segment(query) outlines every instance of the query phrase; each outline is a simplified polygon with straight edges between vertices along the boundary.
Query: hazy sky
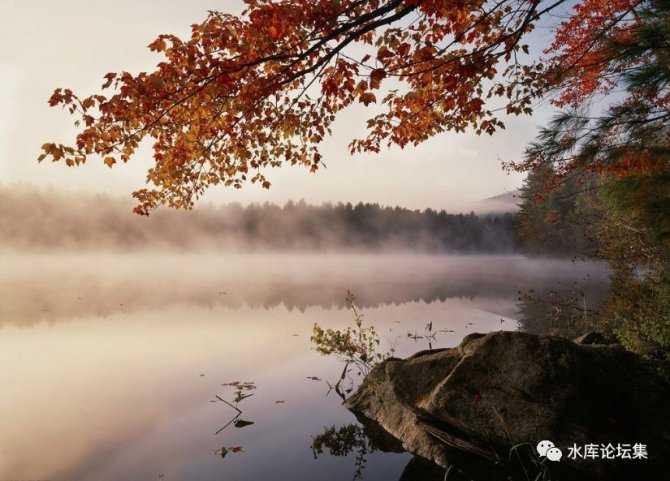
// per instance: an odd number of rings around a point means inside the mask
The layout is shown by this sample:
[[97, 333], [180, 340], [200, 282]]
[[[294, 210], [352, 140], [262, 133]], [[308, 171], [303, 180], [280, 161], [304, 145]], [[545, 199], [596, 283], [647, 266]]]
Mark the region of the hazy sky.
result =
[[[144, 184], [144, 172], [152, 161], [145, 152], [130, 163], [111, 170], [98, 161], [77, 169], [66, 168], [63, 164], [39, 165], [36, 161], [40, 145], [46, 141], [71, 142], [74, 131], [71, 118], [65, 112], [47, 107], [47, 100], [55, 87], [67, 87], [86, 95], [98, 90], [104, 74], [111, 71], [127, 70], [134, 73], [150, 69], [159, 60], [145, 46], [160, 33], [188, 34], [190, 24], [201, 21], [209, 8], [238, 13], [242, 4], [237, 0], [116, 0], [112, 2], [97, 0], [0, 0], [0, 183], [24, 182], [61, 189], [127, 194]], [[309, 202], [340, 201], [366, 201], [420, 208], [431, 207], [458, 210], [472, 202], [516, 188], [522, 179], [502, 172], [500, 161], [518, 159], [527, 141], [534, 137], [538, 125], [546, 120], [548, 113], [545, 108], [532, 118], [510, 119], [506, 130], [492, 137], [469, 134], [443, 134], [417, 148], [395, 149], [376, 155], [349, 156], [347, 142], [364, 131], [365, 108], [346, 111], [337, 122], [333, 137], [324, 143], [322, 151], [327, 167], [314, 176], [299, 168], [286, 167], [269, 172], [273, 186], [270, 192], [251, 185], [239, 192], [216, 187], [206, 198], [215, 201], [283, 201], [303, 198]]]

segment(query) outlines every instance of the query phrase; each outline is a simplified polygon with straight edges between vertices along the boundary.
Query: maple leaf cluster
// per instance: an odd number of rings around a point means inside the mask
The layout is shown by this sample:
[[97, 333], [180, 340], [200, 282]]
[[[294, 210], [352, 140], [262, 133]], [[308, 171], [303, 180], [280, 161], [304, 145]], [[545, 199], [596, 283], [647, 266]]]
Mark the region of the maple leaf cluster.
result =
[[634, 15], [635, 8], [646, 2], [642, 0], [584, 0], [573, 7], [574, 14], [560, 25], [556, 32], [552, 45], [544, 52], [549, 56], [547, 60], [555, 77], [553, 84], [560, 87], [560, 93], [552, 102], [559, 107], [578, 107], [593, 94], [608, 94], [617, 83], [618, 78], [631, 66], [640, 64], [645, 60], [641, 58], [619, 58], [618, 47], [634, 41], [634, 35], [639, 26], [639, 18]]
[[551, 165], [552, 180], [546, 187], [547, 192], [558, 188], [567, 181], [591, 182], [594, 176], [602, 183], [626, 179], [669, 175], [670, 167], [668, 156], [670, 108], [670, 72], [667, 51], [670, 32], [670, 3], [666, 0], [584, 0], [573, 7], [573, 14], [557, 28], [554, 40], [547, 50], [546, 93], [553, 94], [552, 104], [563, 109], [528, 148], [523, 162], [507, 164], [512, 169], [525, 172]]
[[[364, 137], [351, 141], [350, 152], [379, 152], [382, 147], [416, 145], [443, 131], [493, 133], [505, 127], [500, 116], [532, 113], [532, 102], [553, 85], [566, 87], [556, 103], [569, 105], [601, 87], [602, 59], [607, 47], [579, 56], [590, 34], [597, 43], [595, 24], [624, 15], [634, 6], [634, 0], [582, 0], [557, 33], [550, 70], [531, 60], [523, 40], [540, 18], [567, 0], [245, 0], [246, 10], [239, 16], [212, 11], [203, 22], [192, 26], [191, 37], [185, 40], [173, 35], [160, 35], [148, 47], [164, 57], [152, 72], [106, 74], [101, 93], [82, 98], [67, 89], [56, 89], [48, 104], [63, 107], [76, 116], [79, 132], [73, 146], [45, 143], [40, 160], [64, 161], [69, 165], [80, 165], [94, 154], [110, 167], [130, 159], [145, 139], [152, 139], [154, 163], [146, 176], [151, 188], [136, 191], [137, 213], [147, 214], [160, 204], [189, 209], [207, 187], [220, 184], [238, 189], [247, 181], [270, 187], [266, 169], [286, 164], [303, 166], [314, 172], [323, 164], [318, 146], [330, 132], [337, 114], [353, 105], [374, 106]], [[576, 69], [585, 75], [558, 75]], [[616, 34], [625, 37], [626, 27], [621, 25]]]

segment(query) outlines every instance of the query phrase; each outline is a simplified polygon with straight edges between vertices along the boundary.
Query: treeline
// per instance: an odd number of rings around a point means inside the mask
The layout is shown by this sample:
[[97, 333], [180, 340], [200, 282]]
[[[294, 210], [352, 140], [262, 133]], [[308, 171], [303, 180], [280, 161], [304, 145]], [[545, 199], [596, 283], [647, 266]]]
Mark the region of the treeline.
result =
[[[594, 258], [606, 261], [611, 272], [609, 292], [600, 296], [602, 302], [586, 304], [586, 295], [577, 288], [568, 295], [559, 294], [558, 290], [547, 293], [533, 293], [523, 296], [522, 324], [547, 322], [558, 332], [569, 332], [573, 335], [581, 331], [598, 330], [617, 338], [628, 348], [651, 357], [668, 358], [670, 350], [670, 175], [640, 173], [622, 178], [583, 172], [577, 177], [564, 177], [547, 165], [538, 165], [529, 175], [522, 190], [519, 217], [519, 235], [521, 248], [526, 252], [547, 256], [566, 256]], [[546, 318], [538, 314], [543, 310], [552, 315]]]
[[595, 179], [584, 175], [558, 181], [554, 170], [548, 165], [540, 165], [531, 170], [519, 193], [520, 202], [519, 219], [519, 236], [524, 252], [531, 254], [548, 255], [555, 257], [580, 256], [591, 258], [598, 256], [599, 243], [594, 226], [601, 224], [604, 219], [603, 207], [596, 204], [593, 194], [595, 188]]
[[387, 248], [408, 248], [431, 251], [484, 252], [509, 252], [515, 250], [515, 216], [511, 214], [477, 216], [473, 213], [465, 214], [450, 214], [442, 210], [427, 209], [422, 211], [396, 207], [383, 207], [377, 204], [362, 203], [313, 206], [302, 202], [289, 202], [282, 207], [270, 204], [242, 206], [230, 205], [221, 208], [222, 218], [227, 220], [229, 230], [239, 232], [257, 244], [282, 248], [364, 248], [368, 249]]
[[577, 314], [573, 319], [583, 319], [605, 333], [615, 336], [629, 349], [653, 358], [670, 359], [670, 57], [667, 53], [670, 34], [670, 1], [638, 2], [630, 18], [627, 14], [603, 31], [596, 30], [599, 45], [588, 46], [598, 58], [596, 71], [589, 59], [589, 66], [581, 65], [590, 81], [572, 83], [564, 107], [529, 146], [522, 162], [512, 167], [530, 172], [524, 191], [520, 215], [520, 233], [526, 247], [540, 253], [570, 253], [597, 257], [607, 261], [611, 272], [610, 289], [603, 304], [593, 313], [588, 305], [574, 301], [552, 300], [555, 312], [571, 310]]
[[304, 202], [289, 202], [282, 206], [267, 204], [204, 206], [188, 212], [165, 209], [156, 211], [148, 218], [131, 214], [131, 205], [117, 198], [47, 192], [24, 188], [0, 188], [0, 246], [18, 249], [131, 249], [154, 248], [183, 249], [302, 250], [352, 250], [375, 251], [380, 249], [440, 252], [506, 253], [516, 250], [515, 216], [511, 214], [482, 215], [468, 214], [455, 214], [429, 209], [423, 211], [361, 203], [310, 205]]

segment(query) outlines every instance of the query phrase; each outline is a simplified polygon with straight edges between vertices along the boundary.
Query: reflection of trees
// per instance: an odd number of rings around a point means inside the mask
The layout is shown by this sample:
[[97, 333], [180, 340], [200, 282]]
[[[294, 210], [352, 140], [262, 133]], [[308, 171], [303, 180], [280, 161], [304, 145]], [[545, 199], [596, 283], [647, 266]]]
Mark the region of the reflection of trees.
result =
[[[332, 456], [353, 456], [354, 462], [354, 469], [353, 480], [363, 479], [368, 456], [375, 452], [398, 453], [404, 452], [401, 443], [386, 432], [383, 428], [373, 421], [361, 417], [357, 419], [360, 423], [352, 423], [338, 427], [333, 426], [325, 428], [323, 432], [314, 438], [311, 446], [315, 459], [326, 453]], [[419, 457], [413, 457], [405, 467], [399, 481], [443, 481], [445, 477], [445, 470], [431, 462]]]
[[[447, 470], [420, 456], [413, 456], [404, 469], [398, 481], [492, 481], [571, 480], [582, 479], [572, 468], [565, 466], [548, 466], [545, 460], [538, 457], [534, 447], [529, 444], [512, 447], [507, 458], [494, 462], [489, 462], [445, 446], [445, 454], [450, 464]], [[353, 456], [355, 469], [353, 480], [365, 479], [364, 472], [369, 455], [376, 452], [397, 453], [405, 452], [400, 442], [388, 433], [376, 422], [357, 415], [357, 423], [352, 423], [337, 427], [333, 426], [325, 428], [323, 432], [313, 438], [311, 447], [316, 460], [325, 453], [334, 456]]]
[[354, 455], [355, 471], [352, 480], [361, 479], [366, 465], [368, 454], [376, 450], [364, 432], [361, 426], [354, 424], [349, 424], [337, 428], [333, 426], [325, 428], [324, 432], [314, 438], [311, 447], [313, 453], [316, 460], [325, 450], [332, 456], [347, 456]]
[[[313, 279], [299, 280], [288, 277], [274, 276], [271, 283], [265, 278], [258, 281], [226, 278], [194, 279], [174, 277], [163, 280], [142, 277], [105, 279], [104, 275], [88, 276], [74, 272], [37, 278], [0, 279], [0, 324], [28, 325], [43, 321], [51, 322], [84, 317], [104, 317], [147, 309], [162, 309], [178, 305], [206, 308], [269, 308], [284, 306], [290, 310], [295, 309], [304, 310], [313, 306], [342, 309], [346, 307], [344, 296], [348, 289], [356, 293], [359, 306], [366, 308], [411, 302], [443, 302], [450, 298], [486, 298], [513, 299], [519, 289], [534, 287], [539, 290], [557, 280], [567, 281], [579, 275], [569, 271], [513, 270], [508, 264], [479, 266], [475, 261], [469, 266], [453, 270], [447, 269], [430, 271], [422, 264], [414, 270], [408, 265], [393, 272], [354, 274], [333, 280], [318, 282]], [[602, 276], [590, 279], [584, 287], [592, 288], [605, 282]]]
[[352, 423], [337, 427], [333, 426], [324, 428], [323, 432], [313, 438], [311, 449], [316, 459], [326, 452], [332, 456], [354, 456], [355, 469], [353, 479], [362, 479], [368, 455], [375, 452], [400, 453], [404, 452], [401, 443], [387, 432], [376, 422], [365, 418], [357, 416], [358, 423]]
[[531, 289], [519, 292], [517, 306], [519, 311], [518, 320], [521, 329], [531, 333], [540, 334], [552, 334], [572, 338], [595, 328], [597, 322], [598, 310], [607, 292], [605, 284], [575, 282], [567, 284], [556, 283], [552, 288]]

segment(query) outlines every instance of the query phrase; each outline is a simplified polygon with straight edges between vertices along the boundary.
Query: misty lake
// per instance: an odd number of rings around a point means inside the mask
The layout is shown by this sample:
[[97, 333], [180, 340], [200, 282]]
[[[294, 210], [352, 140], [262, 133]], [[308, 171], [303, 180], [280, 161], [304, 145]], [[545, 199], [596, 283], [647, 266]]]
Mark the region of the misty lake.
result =
[[[101, 481], [177, 480], [352, 480], [358, 471], [362, 480], [400, 480], [411, 455], [376, 451], [360, 438], [349, 449], [312, 451], [313, 442], [330, 427], [357, 426], [355, 417], [341, 406], [341, 399], [328, 387], [340, 377], [342, 362], [317, 354], [309, 342], [314, 322], [328, 328], [344, 328], [353, 322], [344, 300], [348, 290], [355, 294], [367, 325], [374, 325], [383, 340], [382, 350], [393, 348], [399, 357], [423, 349], [454, 346], [468, 333], [520, 328], [519, 291], [582, 283], [587, 291], [605, 283], [607, 273], [600, 264], [533, 259], [518, 256], [320, 255], [93, 254], [69, 255], [0, 253], [0, 385], [0, 480]], [[424, 332], [431, 321], [434, 337], [427, 339]]]

